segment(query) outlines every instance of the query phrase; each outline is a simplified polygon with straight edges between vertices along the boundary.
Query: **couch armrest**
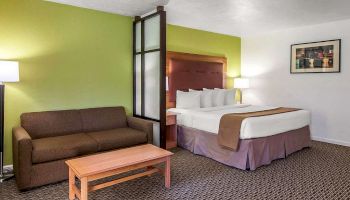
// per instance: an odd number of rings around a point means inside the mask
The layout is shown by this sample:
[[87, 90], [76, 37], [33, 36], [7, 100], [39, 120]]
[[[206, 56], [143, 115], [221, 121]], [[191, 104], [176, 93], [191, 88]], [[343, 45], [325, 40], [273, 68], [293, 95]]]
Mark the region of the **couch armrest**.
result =
[[12, 129], [13, 138], [12, 136], [13, 160], [13, 164], [14, 172], [16, 177], [17, 185], [20, 190], [26, 188], [30, 186], [31, 180], [32, 157], [32, 140], [30, 136], [24, 128], [20, 127], [17, 127]]
[[137, 130], [142, 131], [147, 133], [148, 141], [149, 144], [153, 144], [153, 122], [151, 122], [151, 121], [138, 118], [130, 116], [127, 116], [127, 122], [129, 127]]

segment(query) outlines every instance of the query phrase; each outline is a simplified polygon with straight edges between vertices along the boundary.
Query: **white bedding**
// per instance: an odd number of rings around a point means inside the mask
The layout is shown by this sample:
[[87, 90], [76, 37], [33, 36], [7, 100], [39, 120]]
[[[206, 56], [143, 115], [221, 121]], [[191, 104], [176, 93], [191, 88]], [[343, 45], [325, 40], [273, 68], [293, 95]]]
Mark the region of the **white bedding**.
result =
[[[272, 115], [257, 117], [246, 118], [242, 122], [240, 134], [240, 139], [249, 139], [269, 136], [292, 130], [301, 128], [310, 124], [310, 112], [305, 110], [300, 110], [298, 111], [290, 112]], [[229, 113], [241, 113], [259, 111], [273, 109], [277, 107], [265, 106], [257, 106], [245, 104], [236, 105], [229, 105], [217, 107], [186, 109], [172, 108], [167, 111], [177, 113], [177, 124], [201, 130], [216, 134], [218, 133], [220, 120], [223, 115]]]

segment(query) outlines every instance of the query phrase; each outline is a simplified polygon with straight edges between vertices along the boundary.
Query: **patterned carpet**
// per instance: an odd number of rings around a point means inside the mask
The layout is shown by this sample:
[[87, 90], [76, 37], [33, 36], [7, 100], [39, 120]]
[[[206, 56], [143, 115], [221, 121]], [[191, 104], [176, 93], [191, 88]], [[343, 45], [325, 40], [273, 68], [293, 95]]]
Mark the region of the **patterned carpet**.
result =
[[[295, 153], [285, 159], [274, 161], [271, 165], [267, 166], [261, 167], [254, 171], [244, 171], [229, 167], [207, 158], [195, 155], [185, 150], [179, 148], [174, 150], [175, 154], [172, 160], [172, 186], [170, 190], [165, 189], [163, 185], [163, 177], [160, 175], [155, 175], [134, 180], [117, 185], [94, 192], [89, 194], [89, 199], [99, 200], [108, 199], [212, 199], [315, 199], [319, 200], [324, 199], [350, 199], [350, 148], [318, 142], [313, 142], [311, 147]], [[18, 192], [13, 179], [0, 185], [0, 199], [46, 200], [51, 199], [57, 200], [64, 199], [68, 199], [68, 186], [67, 181], [38, 188], [22, 193]]]

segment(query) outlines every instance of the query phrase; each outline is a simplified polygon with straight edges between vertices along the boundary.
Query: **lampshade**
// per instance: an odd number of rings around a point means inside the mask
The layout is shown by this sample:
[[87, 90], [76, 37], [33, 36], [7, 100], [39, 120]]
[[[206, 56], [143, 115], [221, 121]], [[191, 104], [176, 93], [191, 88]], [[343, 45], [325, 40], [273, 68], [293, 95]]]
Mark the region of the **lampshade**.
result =
[[249, 88], [250, 86], [249, 79], [245, 78], [235, 78], [234, 81], [234, 88], [242, 89]]
[[19, 66], [18, 62], [14, 61], [0, 61], [0, 82], [19, 82]]

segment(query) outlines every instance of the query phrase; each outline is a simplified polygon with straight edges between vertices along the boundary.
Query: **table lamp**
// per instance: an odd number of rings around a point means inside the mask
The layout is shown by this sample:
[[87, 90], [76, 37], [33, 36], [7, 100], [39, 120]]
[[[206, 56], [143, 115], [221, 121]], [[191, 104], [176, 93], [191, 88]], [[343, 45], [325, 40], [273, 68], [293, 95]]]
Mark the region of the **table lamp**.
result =
[[169, 91], [169, 87], [168, 80], [169, 82], [168, 77], [169, 76], [166, 76], [166, 91]]
[[245, 78], [235, 78], [234, 81], [234, 88], [238, 89], [238, 90], [240, 93], [240, 104], [242, 104], [242, 89], [245, 89], [250, 87], [249, 79]]
[[4, 93], [5, 87], [4, 82], [19, 82], [19, 66], [18, 62], [14, 61], [0, 61], [0, 182], [2, 182], [14, 176], [12, 175], [14, 174], [5, 174], [3, 169], [4, 161], [4, 109]]

